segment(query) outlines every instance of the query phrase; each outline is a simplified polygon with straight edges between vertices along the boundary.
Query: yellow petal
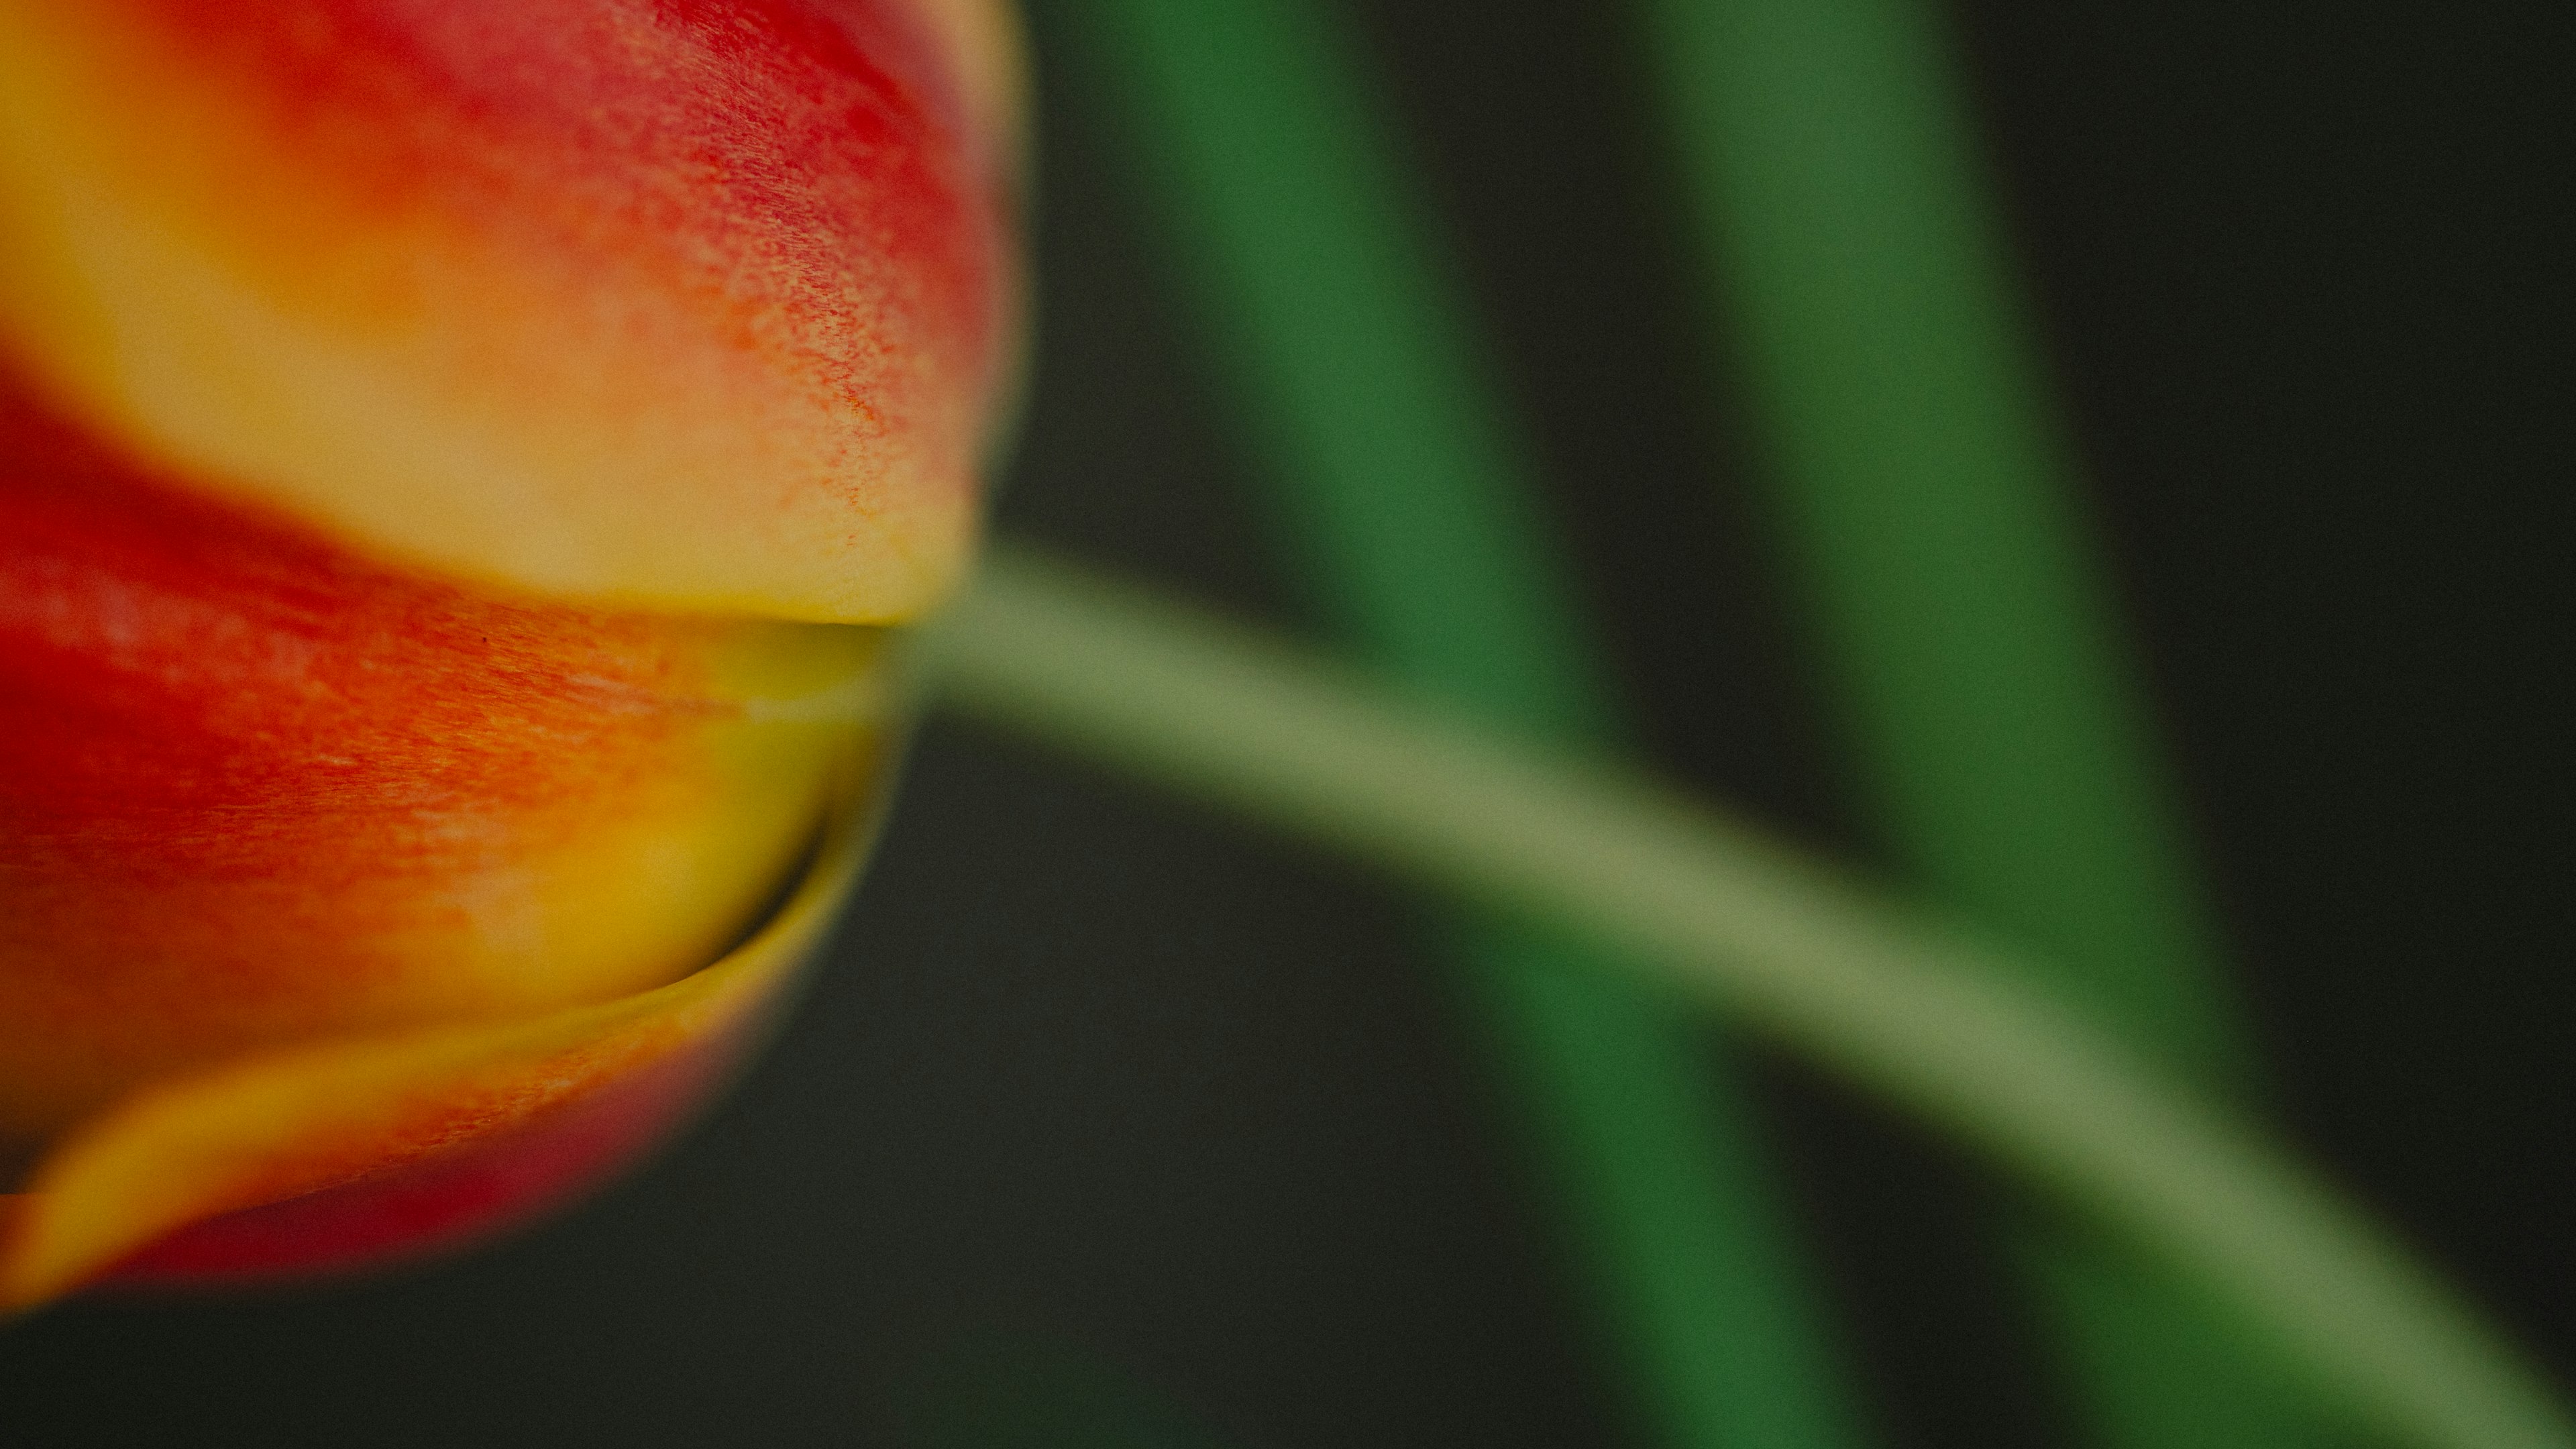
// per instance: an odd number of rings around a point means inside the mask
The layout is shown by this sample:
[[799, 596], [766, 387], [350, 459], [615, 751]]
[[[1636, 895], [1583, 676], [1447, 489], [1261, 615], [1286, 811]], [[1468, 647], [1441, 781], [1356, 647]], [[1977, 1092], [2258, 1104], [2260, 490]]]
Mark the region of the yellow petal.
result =
[[[436, 1191], [460, 1177], [452, 1168], [518, 1150], [521, 1168], [548, 1155], [585, 1175], [639, 1141], [723, 1067], [825, 932], [865, 853], [877, 790], [868, 802], [847, 801], [818, 856], [780, 912], [751, 939], [716, 964], [670, 985], [618, 1001], [504, 1026], [409, 1033], [271, 1053], [145, 1089], [76, 1129], [45, 1157], [0, 1220], [0, 1309], [31, 1307], [127, 1264], [155, 1269], [151, 1252], [208, 1226], [219, 1230], [190, 1253], [164, 1254], [161, 1270], [221, 1273], [228, 1245], [249, 1242], [267, 1258], [236, 1265], [265, 1272], [298, 1265], [276, 1261], [277, 1241], [220, 1232], [263, 1211], [301, 1210], [308, 1267], [328, 1267], [452, 1240], [544, 1203], [572, 1184], [542, 1161], [462, 1201], [466, 1219], [419, 1210], [423, 1182]], [[411, 1216], [387, 1218], [377, 1207], [408, 1190]]]
[[141, 1081], [311, 1039], [532, 1016], [659, 986], [703, 965], [743, 928], [794, 863], [882, 683], [879, 632], [847, 626], [679, 618], [485, 593], [380, 565], [239, 508], [187, 495], [14, 397], [0, 371], [0, 817], [0, 1139], [40, 1139]]

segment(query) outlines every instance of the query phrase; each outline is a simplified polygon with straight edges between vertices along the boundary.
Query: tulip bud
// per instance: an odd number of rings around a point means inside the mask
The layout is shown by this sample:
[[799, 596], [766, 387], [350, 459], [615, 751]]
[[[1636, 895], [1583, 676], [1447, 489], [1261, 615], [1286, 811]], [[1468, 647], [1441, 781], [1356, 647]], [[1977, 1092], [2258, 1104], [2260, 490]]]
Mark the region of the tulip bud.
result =
[[972, 541], [976, 468], [1017, 341], [1008, 208], [1019, 84], [1006, 16], [984, 0], [108, 0], [77, 6], [0, 2], [0, 1309], [94, 1282], [337, 1268], [460, 1241], [558, 1198], [654, 1138], [752, 1035], [854, 872], [880, 775], [885, 626], [915, 617], [955, 582]]

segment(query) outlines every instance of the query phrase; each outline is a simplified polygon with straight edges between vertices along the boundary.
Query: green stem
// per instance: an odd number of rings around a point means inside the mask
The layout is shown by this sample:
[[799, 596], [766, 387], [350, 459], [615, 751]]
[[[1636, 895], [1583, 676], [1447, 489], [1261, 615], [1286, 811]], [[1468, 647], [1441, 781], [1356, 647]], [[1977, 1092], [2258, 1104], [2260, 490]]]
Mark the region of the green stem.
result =
[[1877, 899], [1834, 871], [1631, 775], [1532, 755], [1371, 689], [1357, 678], [1244, 630], [1028, 554], [1005, 551], [929, 639], [935, 678], [950, 704], [1161, 783], [1186, 788], [1505, 912], [1579, 929], [1617, 948], [1667, 990], [1717, 1006], [1953, 1129], [2155, 1254], [2366, 1423], [2442, 1449], [2576, 1449], [2576, 1432], [2525, 1364], [2371, 1222], [2232, 1118], [2165, 1087], [2110, 1037], [2026, 987], [2027, 963]]
[[[2129, 673], [2065, 452], [1985, 206], [1976, 150], [1931, 0], [1645, 0], [1646, 34], [1734, 345], [1767, 420], [1782, 531], [1868, 792], [1894, 855], [1948, 907], [2027, 950], [2049, 989], [2134, 1047], [2210, 1085], [2236, 1086], [2251, 1074], [2219, 957]], [[2131, 1266], [2025, 1224], [2015, 1239], [2108, 1442], [2137, 1449], [2216, 1449], [2314, 1437], [2297, 1400], [2238, 1365], [2226, 1336]]]
[[[1129, 119], [1121, 151], [1140, 161], [1206, 325], [1206, 348], [1246, 423], [1254, 476], [1266, 485], [1295, 563], [1340, 627], [1390, 673], [1492, 724], [1535, 738], [1604, 738], [1615, 712], [1571, 600], [1517, 438], [1459, 295], [1354, 51], [1313, 0], [1090, 0], [1060, 11], [1075, 52]], [[1601, 967], [1589, 942], [1469, 915], [1444, 931], [1529, 1137], [1632, 1393], [1674, 1449], [1850, 1449], [1862, 1438], [1786, 1213], [1771, 1192], [1753, 1111], [1716, 1068], [1711, 1032]]]

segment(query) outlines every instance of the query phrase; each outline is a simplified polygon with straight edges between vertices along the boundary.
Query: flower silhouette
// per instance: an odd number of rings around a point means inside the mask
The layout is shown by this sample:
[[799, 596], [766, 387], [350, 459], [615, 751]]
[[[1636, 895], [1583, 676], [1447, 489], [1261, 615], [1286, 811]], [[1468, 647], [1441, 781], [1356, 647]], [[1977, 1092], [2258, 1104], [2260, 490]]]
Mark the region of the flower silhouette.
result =
[[1018, 302], [1009, 195], [1016, 154], [1017, 59], [1005, 16], [981, 0], [305, 0], [228, 4], [113, 0], [77, 7], [0, 5], [0, 1188], [0, 1307], [32, 1304], [97, 1279], [200, 1279], [336, 1268], [461, 1242], [567, 1194], [651, 1141], [739, 1055], [853, 875], [882, 772], [887, 628], [920, 616], [963, 572], [976, 523], [976, 468], [1015, 357]]

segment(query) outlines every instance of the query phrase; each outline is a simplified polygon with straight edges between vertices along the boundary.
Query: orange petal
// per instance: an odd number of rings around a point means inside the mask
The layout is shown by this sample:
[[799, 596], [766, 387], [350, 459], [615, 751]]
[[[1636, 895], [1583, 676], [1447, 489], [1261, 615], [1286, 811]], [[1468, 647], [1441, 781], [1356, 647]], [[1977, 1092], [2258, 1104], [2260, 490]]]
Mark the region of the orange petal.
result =
[[879, 635], [857, 627], [675, 619], [492, 596], [367, 562], [305, 532], [188, 496], [15, 395], [0, 369], [0, 911], [0, 1139], [39, 1140], [141, 1081], [312, 1038], [529, 1016], [654, 987], [702, 966], [736, 936], [795, 863], [880, 686]]
[[819, 856], [776, 918], [722, 961], [678, 982], [628, 999], [503, 1026], [418, 1032], [271, 1053], [147, 1088], [81, 1126], [42, 1160], [23, 1195], [0, 1199], [0, 1310], [28, 1307], [102, 1277], [161, 1280], [336, 1269], [456, 1244], [559, 1199], [651, 1140], [730, 1061], [827, 927], [864, 854], [872, 812], [853, 801], [839, 813]]
[[89, 0], [90, 4], [0, 4], [0, 341], [61, 406], [199, 480], [440, 573], [629, 606], [843, 621], [885, 621], [918, 613], [957, 576], [975, 523], [977, 454], [1016, 339], [1016, 296], [1006, 237], [1018, 61], [999, 0]]

